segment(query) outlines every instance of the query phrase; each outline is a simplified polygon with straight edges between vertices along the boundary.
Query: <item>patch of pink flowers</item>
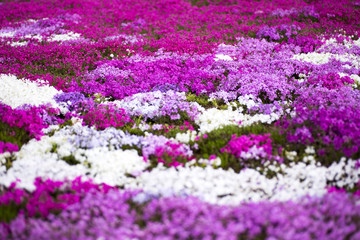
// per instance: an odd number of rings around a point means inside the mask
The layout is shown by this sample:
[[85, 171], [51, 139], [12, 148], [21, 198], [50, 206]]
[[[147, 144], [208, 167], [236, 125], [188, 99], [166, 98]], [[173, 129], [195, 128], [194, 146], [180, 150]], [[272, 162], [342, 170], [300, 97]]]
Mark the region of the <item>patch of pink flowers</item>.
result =
[[95, 192], [107, 193], [109, 190], [114, 188], [105, 184], [99, 185], [95, 184], [90, 181], [82, 181], [80, 176], [72, 181], [64, 181], [42, 180], [41, 178], [37, 178], [34, 183], [36, 187], [35, 191], [30, 193], [22, 189], [16, 188], [16, 182], [13, 182], [7, 190], [0, 195], [0, 205], [8, 205], [14, 203], [20, 207], [20, 212], [21, 212], [30, 217], [47, 217], [50, 213], [60, 211], [75, 203], [79, 202], [86, 193]]
[[144, 161], [148, 161], [148, 159], [153, 159], [155, 158], [157, 162], [162, 163], [169, 167], [173, 166], [175, 167], [180, 165], [181, 167], [187, 161], [192, 159], [193, 153], [191, 149], [186, 144], [177, 142], [176, 140], [170, 140], [163, 136], [159, 136], [150, 134], [145, 138], [144, 145], [142, 148], [142, 150]]
[[182, 143], [178, 143], [170, 141], [168, 141], [162, 146], [157, 146], [156, 148], [155, 155], [158, 159], [158, 162], [163, 163], [167, 166], [170, 167], [174, 166], [175, 167], [180, 166], [184, 166], [184, 165], [181, 160], [187, 161], [190, 160], [190, 157], [186, 155], [185, 151], [183, 150], [187, 150], [183, 148], [186, 146]]
[[88, 109], [87, 113], [83, 116], [82, 117], [84, 121], [85, 124], [91, 126], [95, 126], [99, 129], [101, 130], [105, 129], [109, 127], [121, 127], [128, 123], [133, 123], [132, 119], [128, 116], [126, 114], [124, 109], [118, 108], [115, 105], [111, 104], [101, 104], [97, 106], [92, 106]]
[[312, 78], [308, 79], [308, 82], [311, 84], [315, 85], [319, 85], [331, 90], [332, 89], [338, 89], [344, 86], [344, 84], [353, 84], [356, 82], [348, 76], [340, 77], [340, 75], [336, 73], [327, 73], [329, 74], [319, 76], [316, 78]]
[[6, 105], [0, 103], [0, 113], [1, 121], [7, 124], [11, 127], [16, 127], [25, 129], [29, 133], [30, 137], [35, 137], [38, 141], [43, 134], [42, 129], [47, 128], [51, 124], [58, 124], [60, 120], [54, 116], [59, 113], [58, 109], [54, 109], [44, 105], [39, 107], [33, 106], [29, 107], [25, 106], [21, 108], [13, 109]]
[[265, 158], [272, 155], [272, 148], [270, 134], [258, 135], [250, 134], [249, 136], [245, 135], [238, 137], [235, 135], [231, 136], [233, 137], [225, 147], [221, 149], [221, 152], [226, 152], [231, 154], [238, 158], [249, 159], [255, 158], [256, 159], [261, 158]]
[[0, 154], [6, 152], [15, 152], [19, 150], [19, 148], [16, 144], [8, 143], [0, 141]]

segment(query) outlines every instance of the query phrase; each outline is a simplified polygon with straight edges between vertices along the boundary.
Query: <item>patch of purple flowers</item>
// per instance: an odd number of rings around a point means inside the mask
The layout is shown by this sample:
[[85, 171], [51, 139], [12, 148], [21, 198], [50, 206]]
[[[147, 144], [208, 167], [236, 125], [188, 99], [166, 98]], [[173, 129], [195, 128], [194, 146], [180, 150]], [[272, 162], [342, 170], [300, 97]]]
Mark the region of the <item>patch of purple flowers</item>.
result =
[[78, 92], [70, 92], [68, 93], [61, 93], [55, 96], [54, 97], [54, 98], [58, 104], [59, 103], [67, 107], [69, 110], [70, 111], [76, 110], [81, 102], [86, 101], [86, 97], [82, 94]]
[[[59, 189], [59, 199], [63, 198], [66, 206], [56, 215], [45, 210], [46, 215], [41, 218], [30, 217], [23, 212], [8, 224], [0, 223], [0, 235], [2, 239], [97, 239], [101, 238], [110, 239], [252, 239], [282, 239], [286, 240], [303, 239], [317, 239], [322, 240], [333, 239], [358, 239], [360, 235], [360, 208], [357, 203], [358, 198], [342, 192], [333, 192], [321, 197], [305, 198], [298, 202], [269, 202], [249, 203], [236, 206], [219, 206], [203, 202], [194, 197], [178, 198], [151, 198], [140, 204], [134, 201], [138, 193], [107, 188], [99, 188], [89, 183], [72, 183], [71, 192], [66, 193], [66, 188], [61, 189], [62, 183], [57, 181], [51, 184], [45, 183], [39, 185], [33, 198], [38, 204], [37, 211], [45, 205], [45, 209], [49, 209], [47, 198], [41, 198], [43, 193], [46, 197], [53, 193], [53, 189]], [[12, 189], [12, 195], [7, 197], [22, 202], [26, 194]]]

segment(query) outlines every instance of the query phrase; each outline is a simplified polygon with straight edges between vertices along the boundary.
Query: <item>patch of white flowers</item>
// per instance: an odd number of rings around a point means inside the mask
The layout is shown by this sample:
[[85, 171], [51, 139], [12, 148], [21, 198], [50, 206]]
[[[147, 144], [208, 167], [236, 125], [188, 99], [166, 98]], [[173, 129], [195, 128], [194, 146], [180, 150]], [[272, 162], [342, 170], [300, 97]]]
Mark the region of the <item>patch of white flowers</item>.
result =
[[209, 132], [213, 130], [221, 128], [227, 125], [236, 125], [247, 126], [258, 122], [265, 123], [269, 124], [279, 119], [281, 116], [275, 113], [267, 114], [256, 114], [252, 116], [247, 114], [243, 114], [241, 107], [235, 110], [232, 109], [231, 105], [225, 110], [221, 110], [214, 108], [208, 109], [203, 112], [198, 118], [195, 122], [200, 126], [200, 132], [203, 133]]
[[347, 76], [354, 80], [354, 84], [351, 86], [355, 87], [358, 87], [360, 84], [360, 76], [358, 75], [353, 74], [351, 75], [344, 73], [339, 73], [339, 76], [342, 77]]
[[345, 65], [345, 67], [349, 68], [353, 67], [355, 68], [359, 68], [360, 66], [360, 57], [352, 54], [345, 54], [341, 55], [329, 53], [319, 53], [314, 52], [310, 53], [306, 53], [308, 54], [303, 53], [296, 55], [294, 55], [293, 59], [301, 60], [307, 62], [309, 62], [315, 64], [323, 64], [328, 63], [331, 59], [335, 59], [342, 62], [349, 62], [352, 64], [350, 65]]
[[223, 54], [216, 54], [214, 60], [216, 61], [220, 60], [227, 61], [233, 61], [233, 58], [227, 55]]
[[63, 92], [58, 90], [51, 86], [46, 85], [44, 81], [40, 81], [36, 82], [25, 79], [19, 79], [13, 75], [0, 74], [0, 102], [10, 106], [10, 107], [15, 108], [27, 104], [38, 106], [44, 104], [50, 104], [54, 107], [59, 107], [62, 111], [66, 111], [66, 109], [62, 109], [56, 102], [53, 98], [55, 95]]
[[344, 52], [344, 54], [335, 54], [327, 51], [327, 47], [331, 49], [332, 46], [336, 46], [345, 47], [345, 49], [350, 49], [354, 46], [360, 46], [360, 40], [354, 41], [349, 41], [345, 40], [340, 44], [336, 39], [332, 38], [325, 41], [325, 42], [317, 51], [309, 53], [303, 53], [294, 55], [293, 58], [302, 61], [309, 62], [315, 64], [324, 64], [328, 63], [331, 59], [335, 59], [341, 62], [350, 62], [350, 66], [349, 64], [344, 65], [344, 67], [349, 68], [360, 68], [360, 56], [353, 54]]
[[[112, 137], [111, 129], [104, 133], [108, 138], [99, 134], [98, 138], [104, 142], [101, 146], [95, 143], [86, 143], [83, 148], [79, 147], [87, 141], [85, 132], [88, 131], [89, 136], [94, 133], [88, 128], [77, 125], [75, 130], [67, 129], [61, 130], [57, 132], [52, 136], [43, 136], [40, 141], [32, 140], [27, 144], [23, 146], [19, 152], [13, 153], [14, 160], [10, 169], [6, 170], [4, 164], [9, 156], [9, 153], [0, 154], [0, 160], [1, 164], [0, 173], [0, 184], [7, 186], [16, 179], [20, 180], [19, 186], [32, 190], [34, 186], [33, 184], [36, 177], [50, 178], [57, 180], [72, 179], [78, 176], [85, 176], [93, 179], [97, 183], [106, 183], [110, 185], [122, 185], [133, 178], [126, 177], [126, 174], [137, 174], [149, 166], [138, 153], [134, 150], [111, 149], [110, 145], [112, 141], [120, 140]], [[70, 156], [80, 164], [69, 165], [64, 159]], [[85, 135], [79, 140], [76, 135], [70, 135], [76, 131], [84, 133]], [[124, 142], [128, 144], [131, 139], [124, 138]], [[92, 144], [92, 148], [88, 148]], [[89, 138], [90, 141], [94, 138]]]
[[[81, 165], [69, 165], [64, 161], [58, 160], [58, 155], [49, 153], [45, 154], [37, 154], [37, 149], [33, 152], [28, 152], [31, 154], [25, 154], [21, 157], [17, 157], [16, 161], [12, 162], [12, 166], [7, 172], [5, 166], [0, 166], [0, 184], [8, 187], [13, 181], [18, 181], [17, 186], [31, 191], [35, 190], [34, 181], [38, 176], [45, 179], [49, 178], [55, 180], [73, 179], [79, 176], [86, 176], [88, 171], [85, 166]], [[3, 162], [5, 161], [4, 154], [0, 154], [0, 161]], [[32, 146], [31, 142], [28, 146]]]
[[48, 41], [60, 41], [60, 42], [64, 41], [77, 40], [81, 39], [81, 35], [79, 33], [69, 32], [68, 33], [53, 35], [51, 35], [48, 39]]
[[29, 43], [26, 41], [20, 41], [22, 42], [18, 41], [14, 41], [13, 43], [12, 41], [10, 45], [14, 47], [18, 47], [17, 46], [21, 47], [26, 45]]
[[190, 141], [194, 141], [197, 136], [198, 136], [196, 131], [187, 130], [185, 133], [177, 133], [175, 139], [179, 141], [180, 142], [185, 143], [189, 143]]
[[[197, 160], [203, 167], [196, 166], [196, 159], [188, 162], [184, 167], [166, 168], [161, 163], [150, 172], [144, 170], [149, 166], [135, 150], [123, 150], [117, 147], [122, 144], [137, 145], [142, 141], [141, 137], [124, 134], [121, 130], [111, 128], [100, 131], [77, 124], [73, 126], [61, 129], [52, 136], [44, 136], [40, 141], [32, 140], [21, 148], [19, 152], [12, 154], [13, 159], [12, 166], [7, 170], [4, 164], [12, 156], [8, 153], [0, 154], [0, 185], [9, 186], [13, 181], [20, 180], [18, 186], [30, 190], [34, 189], [34, 181], [36, 177], [49, 178], [56, 180], [72, 179], [78, 176], [94, 179], [95, 183], [104, 183], [115, 186], [123, 186], [128, 189], [141, 189], [147, 194], [158, 196], [194, 196], [211, 203], [233, 205], [250, 201], [254, 202], [266, 200], [279, 201], [296, 200], [304, 196], [321, 196], [327, 192], [326, 187], [330, 185], [340, 187], [353, 187], [360, 179], [360, 169], [357, 161], [344, 158], [328, 167], [320, 166], [315, 160], [314, 156], [315, 150], [310, 146], [305, 149], [306, 156], [298, 163], [292, 163], [288, 166], [284, 164], [273, 164], [269, 161], [264, 163], [264, 169], [243, 169], [239, 174], [230, 169], [226, 170], [219, 168], [221, 159], [215, 156], [212, 160], [202, 159]], [[80, 163], [73, 165], [69, 164], [63, 159], [70, 156]], [[293, 159], [297, 157], [296, 153], [288, 152], [288, 156]], [[272, 172], [273, 178], [265, 177]]]
[[143, 189], [145, 193], [157, 196], [195, 196], [207, 202], [218, 204], [235, 205], [241, 202], [254, 202], [266, 200], [275, 201], [279, 201], [296, 200], [306, 195], [313, 196], [321, 196], [326, 194], [328, 183], [339, 187], [352, 186], [360, 180], [360, 169], [356, 169], [356, 161], [343, 159], [338, 163], [334, 163], [328, 168], [311, 164], [307, 165], [304, 163], [293, 164], [290, 168], [284, 165], [277, 166], [269, 164], [268, 168], [278, 173], [271, 179], [267, 178], [256, 170], [252, 169], [244, 169], [240, 173], [236, 173], [231, 170], [215, 169], [210, 165], [204, 168], [198, 167], [189, 167], [165, 168], [160, 166], [150, 172], [145, 172], [139, 176], [130, 184], [125, 187]]
[[15, 34], [17, 32], [13, 31], [4, 31], [3, 28], [0, 32], [0, 38], [12, 38]]

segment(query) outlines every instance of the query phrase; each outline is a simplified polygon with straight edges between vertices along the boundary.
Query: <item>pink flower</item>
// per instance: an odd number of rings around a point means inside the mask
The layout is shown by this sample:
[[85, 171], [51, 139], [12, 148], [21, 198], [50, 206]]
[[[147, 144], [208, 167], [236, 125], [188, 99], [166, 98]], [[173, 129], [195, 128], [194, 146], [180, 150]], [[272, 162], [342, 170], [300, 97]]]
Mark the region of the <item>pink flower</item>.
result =
[[213, 160], [216, 159], [216, 155], [210, 155], [209, 158], [209, 160]]

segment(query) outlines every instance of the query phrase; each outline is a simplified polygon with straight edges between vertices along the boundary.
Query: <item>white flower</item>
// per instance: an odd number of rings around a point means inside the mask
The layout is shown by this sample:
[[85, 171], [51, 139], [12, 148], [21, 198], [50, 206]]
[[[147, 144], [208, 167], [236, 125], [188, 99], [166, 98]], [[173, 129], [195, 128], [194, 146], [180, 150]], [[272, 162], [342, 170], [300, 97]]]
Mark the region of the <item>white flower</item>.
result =
[[185, 143], [189, 143], [190, 141], [194, 141], [197, 135], [197, 132], [195, 131], [188, 130], [184, 133], [177, 133], [175, 137], [175, 139], [179, 141], [180, 142]]
[[229, 61], [233, 61], [233, 60], [230, 56], [222, 54], [216, 54], [214, 59], [215, 61], [222, 60]]
[[14, 75], [0, 74], [0, 88], [2, 89], [0, 92], [0, 101], [9, 106], [15, 108], [20, 106], [26, 104], [37, 106], [50, 103], [54, 107], [60, 107], [53, 98], [57, 94], [62, 93], [62, 91], [57, 91], [53, 86], [41, 85], [45, 82], [39, 80], [36, 82], [24, 79], [19, 79]]
[[49, 39], [50, 42], [54, 41], [58, 41], [63, 42], [61, 41], [77, 40], [81, 38], [81, 35], [79, 33], [70, 32], [63, 34], [51, 35]]

